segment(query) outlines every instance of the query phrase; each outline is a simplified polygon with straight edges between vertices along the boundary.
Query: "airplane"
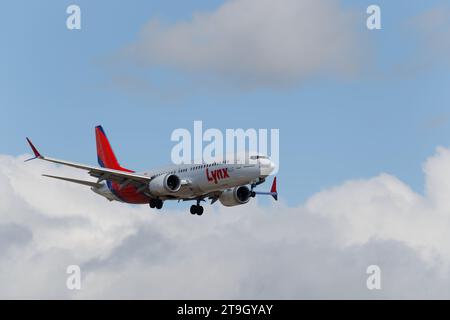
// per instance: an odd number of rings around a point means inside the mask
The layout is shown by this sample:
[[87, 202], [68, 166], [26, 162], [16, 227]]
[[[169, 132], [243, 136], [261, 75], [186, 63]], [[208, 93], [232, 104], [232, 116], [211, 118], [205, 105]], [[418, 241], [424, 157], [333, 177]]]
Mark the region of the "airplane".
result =
[[96, 145], [99, 167], [87, 165], [46, 157], [39, 152], [28, 137], [26, 139], [34, 154], [34, 157], [25, 161], [37, 159], [84, 170], [91, 176], [97, 178], [96, 182], [44, 174], [42, 176], [74, 183], [90, 187], [92, 191], [104, 197], [110, 201], [116, 201], [133, 204], [148, 204], [151, 208], [162, 209], [164, 201], [170, 200], [187, 201], [197, 201], [190, 208], [190, 214], [202, 216], [204, 210], [200, 203], [209, 199], [213, 205], [217, 200], [223, 205], [229, 207], [246, 204], [253, 197], [257, 195], [269, 195], [278, 200], [276, 177], [274, 177], [271, 190], [267, 192], [255, 191], [255, 187], [265, 182], [266, 179], [275, 168], [275, 164], [266, 156], [261, 154], [250, 155], [249, 160], [243, 164], [238, 162], [224, 161], [210, 163], [174, 165], [144, 172], [136, 172], [120, 166], [102, 126], [95, 126]]

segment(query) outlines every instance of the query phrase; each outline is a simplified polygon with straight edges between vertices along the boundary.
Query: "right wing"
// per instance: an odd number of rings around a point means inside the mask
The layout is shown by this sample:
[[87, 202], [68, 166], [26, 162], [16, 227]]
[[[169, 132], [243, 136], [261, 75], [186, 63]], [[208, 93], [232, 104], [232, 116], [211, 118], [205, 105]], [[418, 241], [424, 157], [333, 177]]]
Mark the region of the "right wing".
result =
[[[42, 156], [36, 148], [28, 138], [26, 138], [35, 156], [34, 158], [27, 160], [39, 159], [79, 169], [86, 170], [88, 174], [99, 179], [97, 183], [106, 180], [116, 182], [120, 184], [120, 189], [128, 185], [134, 185], [139, 188], [144, 188], [151, 181], [150, 177], [143, 175], [117, 170], [86, 165], [67, 161], [50, 158]], [[67, 181], [71, 181], [65, 178]]]

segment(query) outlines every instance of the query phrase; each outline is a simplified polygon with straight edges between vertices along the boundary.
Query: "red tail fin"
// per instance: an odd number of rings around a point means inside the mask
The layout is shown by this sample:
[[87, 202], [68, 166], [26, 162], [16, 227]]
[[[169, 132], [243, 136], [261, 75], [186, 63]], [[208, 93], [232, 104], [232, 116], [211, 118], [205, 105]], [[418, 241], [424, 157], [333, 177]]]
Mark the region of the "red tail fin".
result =
[[98, 162], [101, 167], [118, 170], [129, 172], [134, 172], [132, 171], [121, 167], [116, 158], [110, 144], [102, 127], [98, 125], [95, 129], [97, 150]]

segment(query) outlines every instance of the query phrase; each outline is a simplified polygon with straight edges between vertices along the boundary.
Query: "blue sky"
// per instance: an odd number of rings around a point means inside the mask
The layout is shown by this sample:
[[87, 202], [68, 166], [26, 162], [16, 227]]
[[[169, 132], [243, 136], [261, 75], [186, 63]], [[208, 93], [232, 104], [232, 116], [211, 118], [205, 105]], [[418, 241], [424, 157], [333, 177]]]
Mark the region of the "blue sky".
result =
[[[343, 5], [360, 13], [360, 33], [371, 53], [362, 76], [346, 80], [318, 76], [284, 87], [258, 87], [248, 90], [217, 86], [211, 87], [198, 84], [178, 95], [179, 88], [187, 82], [177, 71], [156, 67], [150, 69], [116, 65], [115, 54], [136, 40], [141, 29], [150, 19], [157, 17], [168, 24], [190, 20], [193, 12], [216, 10], [223, 1], [135, 1], [133, 5], [118, 1], [75, 1], [82, 8], [82, 31], [68, 31], [65, 26], [66, 8], [72, 1], [35, 1], [11, 1], [2, 5], [4, 15], [0, 24], [0, 33], [5, 40], [0, 55], [3, 66], [0, 76], [0, 106], [3, 115], [0, 119], [0, 153], [18, 155], [30, 152], [23, 138], [30, 136], [43, 153], [54, 157], [95, 164], [94, 125], [103, 124], [122, 165], [138, 170], [170, 163], [170, 153], [174, 143], [170, 141], [171, 132], [177, 128], [193, 128], [193, 120], [203, 120], [204, 128], [280, 128], [280, 164], [279, 181], [283, 199], [290, 205], [299, 204], [314, 193], [347, 180], [371, 177], [383, 172], [391, 173], [407, 183], [415, 190], [423, 192], [423, 176], [421, 166], [425, 159], [433, 154], [437, 145], [449, 146], [450, 132], [448, 105], [450, 100], [448, 63], [437, 61], [426, 69], [410, 67], [422, 59], [420, 38], [407, 21], [445, 1], [376, 1], [382, 8], [383, 30], [369, 32], [365, 27], [365, 8], [375, 1], [343, 1]], [[165, 93], [164, 97], [151, 92], [136, 92], [111, 85], [112, 79], [117, 72], [121, 74], [137, 73], [157, 84]], [[398, 71], [398, 65], [414, 70], [405, 74]], [[171, 83], [178, 84], [172, 91]]]

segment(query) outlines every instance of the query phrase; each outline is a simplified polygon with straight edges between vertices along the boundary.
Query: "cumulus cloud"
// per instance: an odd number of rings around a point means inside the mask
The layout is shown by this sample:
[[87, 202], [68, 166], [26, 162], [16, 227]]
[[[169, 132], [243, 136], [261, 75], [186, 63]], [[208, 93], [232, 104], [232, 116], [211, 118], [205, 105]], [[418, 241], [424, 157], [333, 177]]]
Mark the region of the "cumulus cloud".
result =
[[142, 29], [137, 41], [126, 49], [127, 54], [140, 63], [149, 67], [162, 66], [192, 75], [208, 75], [215, 79], [223, 80], [249, 87], [266, 86], [284, 86], [313, 77], [327, 75], [342, 77], [351, 77], [359, 72], [362, 57], [366, 53], [356, 24], [358, 20], [352, 11], [342, 6], [338, 0], [283, 0], [279, 1], [263, 0], [228, 0], [214, 11], [194, 14], [191, 20], [169, 24], [153, 19]]
[[[204, 217], [192, 216], [184, 210], [166, 210], [162, 213], [156, 213], [146, 206], [133, 206], [107, 201], [81, 186], [45, 179], [39, 175], [44, 172], [86, 178], [81, 172], [37, 161], [22, 163], [26, 157], [0, 156], [0, 249], [0, 298], [299, 298], [450, 298], [449, 280], [450, 244], [450, 199], [450, 149], [438, 148], [436, 153], [424, 163], [426, 185], [424, 194], [419, 194], [393, 176], [384, 173], [371, 179], [350, 181], [313, 195], [304, 205], [289, 208], [281, 201], [269, 207], [262, 207], [254, 201], [244, 207], [224, 208], [217, 204], [208, 208]], [[382, 291], [369, 291], [366, 287], [366, 267], [373, 264], [380, 265], [382, 272]], [[66, 266], [78, 264], [82, 271], [82, 291], [69, 291], [66, 287]]]
[[367, 243], [371, 238], [390, 239], [404, 242], [415, 248], [422, 248], [421, 253], [430, 257], [437, 255], [444, 258], [446, 263], [450, 262], [450, 239], [448, 231], [450, 220], [450, 199], [447, 194], [450, 187], [450, 153], [448, 149], [438, 147], [436, 156], [432, 157], [425, 163], [424, 170], [426, 177], [425, 196], [415, 193], [406, 185], [395, 177], [385, 174], [368, 180], [350, 181], [341, 186], [316, 194], [307, 201], [306, 208], [310, 211], [334, 220], [342, 232], [341, 242], [345, 245]]

